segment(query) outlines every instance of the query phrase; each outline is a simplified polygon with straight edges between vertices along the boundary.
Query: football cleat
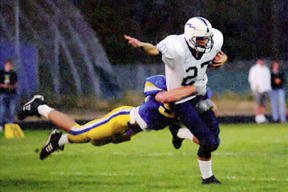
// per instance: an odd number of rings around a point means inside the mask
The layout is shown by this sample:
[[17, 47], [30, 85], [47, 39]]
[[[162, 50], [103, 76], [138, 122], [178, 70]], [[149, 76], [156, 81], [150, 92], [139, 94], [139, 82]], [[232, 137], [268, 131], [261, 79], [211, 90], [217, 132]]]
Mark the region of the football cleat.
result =
[[58, 143], [63, 133], [55, 129], [49, 134], [48, 139], [45, 145], [42, 149], [40, 153], [40, 160], [42, 160], [46, 158], [52, 153], [57, 150], [64, 150], [64, 145], [62, 146], [61, 147]]
[[204, 179], [202, 177], [202, 184], [220, 184], [222, 183], [218, 180], [216, 178], [213, 174], [211, 177]]
[[44, 97], [41, 95], [34, 95], [32, 99], [23, 105], [22, 109], [18, 112], [18, 119], [20, 120], [24, 120], [26, 117], [31, 116], [36, 116], [40, 117], [40, 114], [39, 114], [37, 109], [39, 105], [41, 105], [45, 104]]
[[180, 127], [171, 125], [170, 124], [169, 129], [172, 135], [172, 143], [175, 149], [179, 149], [181, 146], [184, 139], [179, 138], [177, 135], [177, 133], [179, 129], [179, 128]]

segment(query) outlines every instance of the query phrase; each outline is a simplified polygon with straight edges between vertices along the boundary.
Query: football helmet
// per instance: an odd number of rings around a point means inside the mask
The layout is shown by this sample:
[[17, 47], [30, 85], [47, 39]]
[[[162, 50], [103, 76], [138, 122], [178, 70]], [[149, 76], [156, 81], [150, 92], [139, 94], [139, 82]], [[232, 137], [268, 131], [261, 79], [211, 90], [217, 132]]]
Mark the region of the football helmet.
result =
[[[207, 52], [211, 50], [213, 45], [213, 41], [212, 36], [213, 38], [212, 26], [208, 20], [202, 17], [193, 17], [188, 20], [185, 25], [184, 30], [184, 36], [189, 46], [193, 49], [198, 52], [203, 52], [201, 53]], [[201, 41], [206, 40], [206, 44], [201, 43], [200, 45], [199, 41], [203, 40]]]

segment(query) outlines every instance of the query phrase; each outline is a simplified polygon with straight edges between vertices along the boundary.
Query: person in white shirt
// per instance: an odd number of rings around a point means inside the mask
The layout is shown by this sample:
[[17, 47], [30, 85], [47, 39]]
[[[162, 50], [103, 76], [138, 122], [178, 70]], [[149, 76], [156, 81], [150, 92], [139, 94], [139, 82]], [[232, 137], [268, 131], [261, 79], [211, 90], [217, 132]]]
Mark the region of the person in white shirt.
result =
[[[223, 40], [223, 36], [220, 31], [212, 27], [209, 21], [202, 17], [193, 17], [187, 21], [184, 27], [184, 34], [176, 35], [170, 35], [155, 46], [149, 43], [139, 41], [138, 39], [125, 35], [124, 36], [132, 46], [143, 48], [145, 52], [151, 55], [162, 55], [162, 60], [165, 64], [165, 72], [167, 89], [170, 90], [195, 84], [197, 92], [203, 94], [203, 90], [206, 90], [206, 85], [208, 81], [206, 73], [207, 67], [218, 67], [224, 64], [227, 60], [227, 55], [221, 51]], [[220, 132], [217, 119], [211, 107], [205, 112], [199, 115], [195, 109], [195, 104], [200, 98], [195, 95], [190, 95], [177, 101], [173, 105], [173, 109], [192, 133], [198, 137], [200, 144], [198, 152], [198, 160], [203, 184], [220, 183], [214, 176], [212, 172], [211, 157], [211, 152], [216, 150], [218, 148], [220, 140], [218, 136]], [[205, 118], [205, 122], [201, 120]]]
[[269, 68], [265, 65], [264, 60], [260, 59], [259, 59], [254, 66], [253, 65], [249, 71], [249, 75], [248, 79], [250, 84], [250, 87], [253, 93], [255, 100], [256, 105], [255, 110], [255, 119], [256, 123], [263, 123], [267, 122], [267, 120], [265, 116], [265, 107], [269, 98], [269, 92], [271, 89], [271, 77]]

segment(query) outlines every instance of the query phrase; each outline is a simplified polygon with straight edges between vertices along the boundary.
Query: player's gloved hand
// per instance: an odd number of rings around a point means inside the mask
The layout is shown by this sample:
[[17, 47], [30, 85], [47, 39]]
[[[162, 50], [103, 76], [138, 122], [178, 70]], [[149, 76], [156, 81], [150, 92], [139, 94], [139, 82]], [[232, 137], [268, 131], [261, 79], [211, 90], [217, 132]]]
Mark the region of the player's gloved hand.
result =
[[195, 106], [195, 108], [199, 113], [203, 113], [209, 110], [213, 107], [213, 102], [209, 99], [205, 99], [207, 100], [202, 100], [198, 102]]
[[201, 96], [205, 96], [207, 92], [206, 86], [202, 87], [204, 86], [199, 86], [195, 85], [196, 91], [195, 92], [196, 94]]

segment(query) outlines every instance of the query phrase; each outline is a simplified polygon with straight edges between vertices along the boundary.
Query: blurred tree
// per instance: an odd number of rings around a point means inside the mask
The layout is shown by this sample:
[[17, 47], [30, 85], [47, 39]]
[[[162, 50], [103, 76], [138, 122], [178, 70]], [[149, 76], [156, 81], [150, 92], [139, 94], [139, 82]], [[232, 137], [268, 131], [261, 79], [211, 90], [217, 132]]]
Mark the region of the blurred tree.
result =
[[288, 1], [282, 0], [262, 0], [258, 1], [250, 0], [226, 0], [220, 1], [202, 0], [191, 1], [185, 0], [120, 0], [116, 1], [110, 0], [100, 0], [94, 1], [84, 0], [80, 1], [76, 0], [71, 0], [80, 9], [82, 13], [95, 30], [105, 48], [110, 59], [113, 64], [140, 62], [148, 63], [159, 62], [159, 57], [154, 58], [148, 56], [139, 50], [135, 50], [129, 46], [123, 38], [123, 34], [128, 34], [136, 37], [142, 40], [156, 43], [169, 34], [179, 34], [183, 32], [183, 27], [185, 23], [190, 17], [198, 15], [205, 17], [217, 28], [223, 32], [225, 40], [223, 48], [228, 55], [230, 60], [253, 59], [257, 57], [269, 57], [273, 59], [288, 59], [288, 11]]

